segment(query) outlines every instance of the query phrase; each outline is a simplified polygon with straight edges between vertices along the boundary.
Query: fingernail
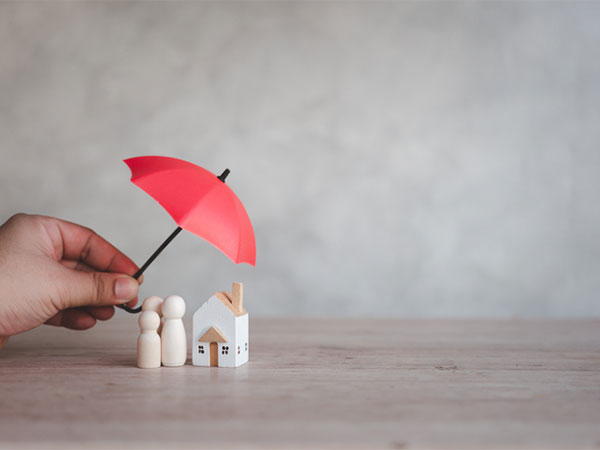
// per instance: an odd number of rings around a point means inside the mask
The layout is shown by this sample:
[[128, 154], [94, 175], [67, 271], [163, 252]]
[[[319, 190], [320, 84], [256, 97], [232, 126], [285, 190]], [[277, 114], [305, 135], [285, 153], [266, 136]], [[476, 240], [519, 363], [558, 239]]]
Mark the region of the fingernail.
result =
[[125, 302], [130, 300], [136, 296], [138, 291], [138, 282], [131, 278], [120, 278], [115, 281], [114, 291], [115, 295], [118, 299], [122, 299]]

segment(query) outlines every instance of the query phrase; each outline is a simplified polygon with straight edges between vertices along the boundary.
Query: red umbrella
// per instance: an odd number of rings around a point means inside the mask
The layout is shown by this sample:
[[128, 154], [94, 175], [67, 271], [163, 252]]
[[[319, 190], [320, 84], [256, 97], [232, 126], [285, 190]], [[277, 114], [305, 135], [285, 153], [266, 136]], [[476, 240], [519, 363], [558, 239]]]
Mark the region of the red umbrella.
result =
[[[185, 229], [203, 238], [215, 246], [236, 263], [244, 262], [255, 266], [255, 239], [252, 225], [243, 205], [236, 195], [224, 182], [229, 172], [228, 168], [218, 177], [207, 170], [191, 163], [175, 158], [159, 156], [142, 156], [128, 159], [124, 161], [129, 167], [132, 174], [131, 181], [159, 202], [179, 226], [149, 258], [133, 277], [137, 279], [159, 254], [181, 230]], [[135, 309], [122, 305], [123, 309], [133, 313], [141, 311], [141, 306]]]

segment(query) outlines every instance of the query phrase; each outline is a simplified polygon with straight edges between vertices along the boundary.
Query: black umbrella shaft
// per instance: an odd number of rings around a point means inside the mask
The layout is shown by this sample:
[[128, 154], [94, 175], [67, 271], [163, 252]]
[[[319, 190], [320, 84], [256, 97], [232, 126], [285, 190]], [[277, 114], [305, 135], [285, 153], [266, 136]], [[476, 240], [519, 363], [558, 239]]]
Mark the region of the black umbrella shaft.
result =
[[137, 280], [147, 268], [156, 258], [169, 244], [177, 235], [178, 233], [182, 231], [182, 228], [178, 226], [169, 236], [148, 259], [142, 266], [132, 277]]

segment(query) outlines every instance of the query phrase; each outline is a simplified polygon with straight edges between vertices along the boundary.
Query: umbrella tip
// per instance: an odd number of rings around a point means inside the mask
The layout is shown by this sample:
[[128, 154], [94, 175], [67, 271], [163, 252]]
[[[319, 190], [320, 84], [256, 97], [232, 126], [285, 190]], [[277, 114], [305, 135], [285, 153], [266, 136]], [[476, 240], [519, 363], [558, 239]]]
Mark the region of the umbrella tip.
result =
[[220, 181], [225, 182], [225, 180], [229, 174], [230, 172], [230, 171], [227, 167], [218, 178]]

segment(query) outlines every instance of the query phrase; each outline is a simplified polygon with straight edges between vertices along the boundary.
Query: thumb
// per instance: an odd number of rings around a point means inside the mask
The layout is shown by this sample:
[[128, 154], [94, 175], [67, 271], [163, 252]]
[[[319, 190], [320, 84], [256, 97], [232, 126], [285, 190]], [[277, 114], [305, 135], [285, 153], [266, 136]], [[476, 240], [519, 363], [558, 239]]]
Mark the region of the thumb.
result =
[[92, 306], [109, 305], [114, 305], [126, 303], [137, 297], [139, 286], [138, 281], [131, 277], [123, 274], [96, 272], [71, 271], [70, 277], [67, 281], [68, 285], [68, 294], [65, 299], [65, 308], [92, 305]]

